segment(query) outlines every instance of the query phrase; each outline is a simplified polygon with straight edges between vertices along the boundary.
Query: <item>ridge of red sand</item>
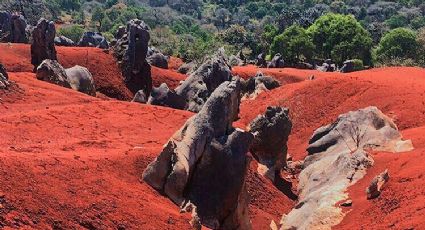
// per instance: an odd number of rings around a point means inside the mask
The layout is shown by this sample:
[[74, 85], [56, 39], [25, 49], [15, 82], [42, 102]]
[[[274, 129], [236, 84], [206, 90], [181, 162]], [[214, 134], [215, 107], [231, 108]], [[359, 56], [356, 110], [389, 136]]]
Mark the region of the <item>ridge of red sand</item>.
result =
[[[97, 91], [107, 96], [128, 101], [132, 99], [134, 95], [126, 87], [122, 79], [122, 75], [115, 60], [112, 55], [98, 48], [84, 47], [64, 47], [56, 46], [59, 61], [66, 69], [75, 65], [80, 65], [87, 68], [92, 74], [95, 81]], [[31, 64], [30, 46], [27, 44], [12, 44], [0, 43], [0, 63], [3, 63], [6, 68], [9, 72], [32, 72], [33, 68]], [[163, 83], [167, 83], [168, 86], [173, 89], [178, 86], [180, 81], [185, 79], [186, 75], [180, 74], [175, 71], [162, 69], [152, 66], [152, 71], [153, 85], [156, 87]], [[171, 68], [177, 68], [180, 64], [181, 60], [176, 58], [171, 58]]]

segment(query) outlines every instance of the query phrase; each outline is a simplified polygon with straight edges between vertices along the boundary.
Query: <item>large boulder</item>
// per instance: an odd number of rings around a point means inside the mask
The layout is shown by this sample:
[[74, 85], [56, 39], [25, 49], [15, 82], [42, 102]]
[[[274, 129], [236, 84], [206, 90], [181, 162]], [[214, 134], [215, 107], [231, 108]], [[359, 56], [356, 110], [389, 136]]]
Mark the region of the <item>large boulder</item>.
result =
[[27, 43], [28, 39], [26, 33], [27, 23], [25, 19], [22, 15], [18, 14], [11, 14], [5, 11], [0, 11], [0, 41], [3, 42], [23, 43]]
[[270, 90], [279, 87], [280, 85], [279, 81], [275, 80], [273, 77], [264, 75], [262, 72], [257, 72], [256, 76], [250, 78], [246, 80], [241, 80], [241, 84], [242, 92], [244, 98], [254, 98], [259, 94], [264, 91]]
[[109, 45], [107, 40], [106, 39], [101, 33], [97, 32], [87, 31], [88, 32], [84, 32], [79, 42], [78, 41], [78, 46], [83, 47], [96, 47], [102, 49], [109, 49]]
[[143, 174], [143, 180], [151, 186], [170, 198], [175, 203], [188, 211], [193, 210], [194, 222], [198, 221], [211, 229], [250, 229], [250, 225], [248, 213], [248, 195], [244, 185], [250, 158], [247, 155], [248, 148], [253, 138], [251, 133], [235, 129], [231, 125], [238, 115], [240, 99], [240, 89], [239, 80], [223, 82], [212, 94], [199, 112], [188, 120], [181, 129], [172, 136], [160, 154], [146, 169]]
[[37, 69], [36, 74], [37, 79], [41, 80], [64, 87], [73, 89], [80, 92], [87, 94], [91, 96], [96, 96], [96, 90], [93, 78], [91, 74], [87, 68], [80, 66], [76, 66], [66, 69], [61, 66], [56, 60], [47, 60], [49, 59], [43, 61]]
[[92, 75], [87, 68], [77, 65], [76, 66], [69, 68], [65, 69], [66, 75], [67, 75], [67, 79], [72, 89], [86, 94], [92, 96], [96, 96], [96, 89], [94, 81]]
[[286, 67], [283, 65], [285, 65], [282, 55], [279, 53], [277, 53], [270, 62], [271, 63], [268, 63], [267, 67], [270, 68], [281, 68]]
[[221, 84], [226, 81], [232, 80], [231, 69], [227, 62], [226, 58], [224, 54], [224, 50], [219, 50], [218, 52], [202, 64], [196, 71], [189, 75], [183, 83], [176, 88], [176, 93], [181, 96], [185, 99], [186, 103], [185, 109], [194, 112], [200, 111], [207, 100], [214, 90]]
[[355, 71], [355, 61], [353, 60], [348, 60], [344, 61], [343, 65], [340, 70], [340, 72], [345, 73], [349, 73]]
[[66, 73], [64, 68], [60, 65], [58, 61], [54, 60], [46, 59], [37, 67], [36, 72], [36, 78], [39, 80], [45, 81], [54, 84], [64, 87], [68, 88], [72, 88], [69, 82], [68, 81], [68, 77]]
[[299, 203], [289, 214], [284, 217], [282, 229], [330, 229], [341, 221], [343, 217], [342, 210], [336, 204], [348, 198], [347, 188], [355, 183], [365, 175], [368, 168], [373, 165], [373, 160], [367, 151], [372, 150], [398, 152], [412, 150], [411, 141], [403, 141], [400, 133], [392, 120], [375, 107], [368, 107], [359, 110], [340, 115], [336, 121], [315, 131], [309, 142], [309, 146], [307, 150], [309, 154], [304, 161], [303, 168], [299, 176]]
[[181, 96], [177, 95], [175, 91], [170, 89], [169, 88], [166, 83], [162, 83], [159, 87], [153, 89], [149, 98], [147, 102], [147, 104], [162, 106], [165, 106], [176, 109], [184, 109], [184, 108], [186, 104], [185, 100]]
[[66, 46], [68, 47], [75, 46], [75, 42], [68, 38], [64, 36], [58, 36], [60, 37], [55, 37], [54, 41], [55, 45], [60, 46]]
[[53, 60], [57, 60], [57, 55], [55, 47], [54, 40], [56, 33], [54, 22], [45, 20], [47, 19], [43, 19], [43, 18], [38, 21], [37, 26], [33, 29], [32, 33], [31, 56], [31, 62], [34, 66], [34, 72], [37, 68], [45, 59]]
[[135, 19], [128, 22], [125, 34], [118, 40], [113, 48], [115, 57], [118, 61], [124, 80], [127, 86], [133, 93], [137, 93], [139, 90], [143, 90], [146, 95], [150, 95], [152, 88], [151, 68], [146, 59], [148, 48], [148, 44], [150, 39], [149, 28], [143, 21]]
[[161, 53], [160, 52], [156, 52], [151, 55], [146, 59], [149, 64], [156, 67], [164, 69], [168, 69], [168, 60], [169, 58]]
[[289, 117], [289, 111], [287, 108], [277, 107], [268, 107], [265, 114], [257, 116], [249, 125], [248, 129], [254, 136], [254, 140], [250, 148], [250, 151], [259, 163], [258, 172], [274, 181], [275, 175], [277, 173], [286, 165], [287, 153], [287, 143], [292, 127], [292, 123]]

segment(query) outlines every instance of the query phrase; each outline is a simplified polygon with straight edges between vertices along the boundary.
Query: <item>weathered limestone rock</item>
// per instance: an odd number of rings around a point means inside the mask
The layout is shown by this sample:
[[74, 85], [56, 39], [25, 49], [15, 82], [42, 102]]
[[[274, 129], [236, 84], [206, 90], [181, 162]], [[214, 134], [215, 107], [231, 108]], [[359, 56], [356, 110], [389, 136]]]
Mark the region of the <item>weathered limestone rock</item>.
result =
[[109, 45], [106, 39], [101, 33], [88, 31], [86, 32], [84, 32], [79, 42], [78, 41], [78, 46], [83, 47], [96, 47], [102, 49], [109, 49]]
[[383, 186], [388, 182], [389, 178], [388, 170], [385, 170], [385, 171], [376, 176], [371, 182], [371, 183], [366, 190], [367, 195], [367, 199], [373, 199], [379, 197], [379, 196], [381, 193]]
[[54, 41], [55, 45], [60, 46], [65, 46], [70, 47], [75, 46], [75, 42], [70, 39], [64, 36], [58, 36], [60, 37], [55, 37]]
[[193, 112], [197, 112], [201, 110], [203, 106], [209, 97], [218, 86], [224, 82], [232, 80], [231, 69], [227, 62], [226, 58], [224, 54], [224, 50], [219, 50], [218, 52], [204, 63], [194, 72], [180, 85], [176, 89], [176, 93], [181, 96], [185, 99], [186, 103], [185, 109]]
[[94, 80], [92, 76], [92, 75], [87, 68], [77, 65], [76, 66], [69, 68], [65, 69], [66, 75], [67, 75], [67, 79], [70, 84], [71, 88], [75, 90], [86, 94], [92, 96], [96, 96], [96, 89]]
[[254, 98], [260, 94], [261, 92], [270, 90], [276, 88], [280, 86], [280, 83], [276, 80], [273, 77], [264, 75], [262, 72], [258, 72], [255, 77], [250, 78], [246, 80], [241, 80], [242, 89], [242, 93], [244, 96], [244, 98]]
[[284, 217], [281, 229], [329, 229], [340, 222], [344, 215], [340, 207], [335, 207], [338, 202], [348, 199], [347, 188], [355, 183], [365, 175], [367, 170], [373, 163], [373, 159], [365, 150], [375, 150], [397, 152], [412, 150], [411, 141], [403, 141], [402, 137], [393, 121], [375, 107], [367, 107], [367, 108], [341, 115], [335, 122], [316, 130], [310, 140], [310, 144], [307, 150], [309, 154], [304, 162], [303, 169], [299, 176], [299, 203], [288, 215]]
[[190, 63], [185, 63], [179, 67], [179, 69], [177, 71], [182, 74], [188, 74], [192, 73], [192, 71], [196, 68], [196, 64], [193, 62], [188, 62]]
[[64, 68], [55, 60], [46, 59], [37, 67], [36, 74], [36, 78], [39, 80], [45, 81], [54, 84], [64, 87], [68, 88], [72, 88], [69, 82], [68, 81], [68, 77], [66, 73]]
[[8, 88], [10, 84], [8, 80], [9, 80], [9, 78], [6, 70], [4, 66], [0, 63], [0, 89], [4, 89]]
[[266, 54], [264, 53], [260, 53], [257, 57], [256, 61], [256, 65], [260, 67], [261, 68], [267, 67]]
[[287, 108], [275, 107], [268, 107], [264, 115], [259, 115], [250, 123], [248, 129], [254, 136], [254, 140], [250, 148], [250, 151], [259, 163], [259, 170], [265, 169], [265, 171], [259, 171], [259, 173], [266, 176], [274, 181], [276, 172], [278, 172], [286, 165], [287, 151], [287, 143], [292, 127], [292, 123], [289, 117], [289, 111]]
[[284, 61], [282, 55], [278, 53], [279, 54], [276, 54], [273, 58], [270, 63], [268, 63], [267, 67], [270, 68], [283, 68], [284, 66]]
[[2, 42], [23, 43], [27, 43], [28, 39], [26, 33], [27, 23], [25, 19], [22, 15], [18, 14], [11, 14], [5, 11], [0, 11], [0, 41]]
[[155, 53], [154, 53], [151, 55], [146, 59], [149, 64], [156, 67], [164, 69], [168, 69], [168, 57], [159, 52]]
[[34, 66], [34, 73], [37, 68], [44, 60], [48, 59], [53, 60], [57, 60], [57, 56], [55, 47], [54, 40], [56, 33], [54, 22], [50, 21], [50, 22], [43, 18], [38, 21], [37, 26], [33, 29], [32, 33], [31, 56], [31, 62]]
[[176, 94], [174, 90], [169, 89], [166, 83], [162, 83], [159, 87], [153, 89], [149, 98], [147, 102], [147, 104], [157, 105], [161, 106], [165, 106], [176, 109], [184, 109], [184, 108], [186, 104], [184, 99], [180, 96]]
[[146, 96], [150, 95], [152, 88], [151, 68], [146, 59], [148, 49], [148, 45], [150, 38], [148, 26], [143, 21], [136, 19], [127, 22], [126, 33], [118, 40], [113, 48], [114, 50], [114, 55], [118, 61], [125, 82], [128, 88], [134, 93], [138, 92], [139, 90], [143, 90]]
[[196, 212], [196, 216], [203, 225], [213, 229], [250, 229], [250, 225], [247, 206], [248, 202], [248, 196], [245, 186], [245, 179], [249, 163], [249, 159], [247, 155], [248, 148], [253, 138], [252, 134], [239, 130], [235, 130], [232, 126], [233, 121], [237, 118], [240, 100], [240, 87], [239, 80], [223, 82], [212, 94], [198, 114], [189, 119], [182, 128], [173, 135], [160, 154], [147, 168], [143, 174], [144, 181], [167, 196], [175, 203], [182, 206], [183, 210]]

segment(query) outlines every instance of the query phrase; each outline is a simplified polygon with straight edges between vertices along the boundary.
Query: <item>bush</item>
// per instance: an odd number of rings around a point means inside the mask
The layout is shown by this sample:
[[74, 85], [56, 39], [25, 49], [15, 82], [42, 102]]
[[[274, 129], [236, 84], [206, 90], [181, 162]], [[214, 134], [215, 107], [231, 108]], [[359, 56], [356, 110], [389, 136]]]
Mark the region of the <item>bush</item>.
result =
[[77, 43], [80, 39], [85, 31], [83, 27], [79, 25], [72, 25], [72, 26], [61, 28], [58, 31], [58, 35], [61, 35], [66, 37], [72, 40]]
[[371, 64], [371, 55], [370, 55], [372, 44], [372, 40], [370, 35], [352, 15], [344, 15], [329, 13], [330, 14], [323, 15], [310, 26], [307, 31], [311, 36], [313, 40], [313, 43], [316, 47], [315, 55], [321, 59], [326, 59], [330, 58], [334, 60], [339, 64], [348, 59], [361, 59], [367, 64]]
[[377, 61], [383, 63], [387, 63], [393, 59], [398, 59], [402, 60], [409, 59], [415, 60], [417, 58], [416, 53], [417, 55], [417, 49], [419, 48], [418, 43], [416, 40], [416, 33], [410, 29], [404, 28], [399, 28], [392, 30], [385, 34], [382, 38], [376, 50], [376, 57]]
[[272, 43], [270, 50], [271, 55], [273, 56], [279, 52], [285, 60], [292, 64], [296, 63], [302, 59], [311, 59], [315, 47], [310, 37], [307, 33], [305, 29], [297, 25], [293, 25], [288, 28], [281, 34], [275, 37]]
[[353, 60], [354, 68], [353, 66], [354, 71], [358, 71], [366, 69], [364, 67], [363, 61], [359, 59], [355, 59]]

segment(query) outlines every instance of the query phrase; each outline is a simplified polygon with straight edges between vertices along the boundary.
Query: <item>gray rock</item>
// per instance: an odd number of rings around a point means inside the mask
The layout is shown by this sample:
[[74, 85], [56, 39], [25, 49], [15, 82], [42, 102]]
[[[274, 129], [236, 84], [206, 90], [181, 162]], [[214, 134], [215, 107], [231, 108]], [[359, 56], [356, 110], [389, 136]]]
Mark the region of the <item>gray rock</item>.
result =
[[146, 95], [150, 95], [152, 88], [151, 68], [146, 59], [148, 48], [148, 44], [150, 39], [149, 28], [143, 21], [135, 19], [127, 23], [126, 33], [119, 39], [113, 48], [115, 57], [118, 61], [125, 82], [128, 88], [134, 93], [138, 92], [139, 90], [143, 90]]
[[37, 67], [36, 72], [36, 78], [39, 80], [45, 81], [54, 84], [67, 88], [71, 88], [71, 86], [69, 82], [68, 81], [68, 77], [66, 73], [64, 68], [55, 60], [46, 59]]
[[22, 43], [26, 43], [28, 42], [28, 38], [26, 34], [27, 23], [25, 19], [22, 15], [18, 14], [11, 14], [5, 11], [0, 11], [0, 41], [3, 42]]
[[158, 52], [151, 55], [146, 59], [147, 61], [150, 65], [164, 69], [168, 69], [168, 57], [164, 55], [163, 54]]
[[119, 26], [115, 34], [114, 38], [118, 40], [119, 39], [120, 39], [125, 35], [126, 31], [126, 27], [124, 26]]
[[295, 64], [295, 68], [300, 69], [308, 69], [313, 70], [314, 68], [315, 67], [311, 64], [306, 62], [299, 62]]
[[345, 61], [344, 61], [343, 65], [340, 70], [340, 72], [345, 73], [349, 73], [354, 71], [354, 60], [347, 60]]
[[213, 56], [202, 64], [197, 70], [187, 77], [185, 81], [180, 85], [176, 89], [176, 93], [181, 96], [185, 99], [186, 103], [185, 109], [193, 112], [197, 112], [201, 110], [204, 104], [215, 89], [221, 84], [226, 81], [230, 81], [232, 79], [231, 70], [230, 66], [228, 64], [223, 50], [221, 50]]
[[9, 87], [10, 85], [9, 80], [8, 82], [9, 78], [7, 72], [4, 66], [0, 63], [0, 89], [5, 89]]
[[367, 107], [367, 108], [354, 111], [339, 116], [335, 122], [316, 130], [310, 140], [310, 144], [307, 150], [309, 154], [304, 161], [302, 170], [299, 176], [299, 203], [289, 214], [284, 217], [282, 229], [330, 229], [341, 221], [343, 217], [342, 210], [335, 205], [348, 198], [347, 188], [363, 178], [368, 168], [373, 165], [373, 159], [365, 150], [389, 151], [396, 152], [412, 150], [411, 141], [403, 141], [401, 135], [393, 121], [375, 107]]
[[0, 63], [0, 74], [2, 74], [5, 79], [8, 80], [9, 79], [7, 71], [5, 67]]
[[189, 206], [203, 225], [213, 229], [249, 229], [250, 225], [248, 213], [248, 195], [245, 188], [245, 179], [249, 163], [247, 151], [253, 137], [250, 133], [239, 130], [235, 130], [232, 126], [233, 121], [237, 118], [240, 100], [240, 89], [239, 80], [223, 82], [211, 95], [199, 113], [190, 118], [181, 129], [174, 134], [158, 157], [147, 167], [143, 174], [144, 181], [156, 189], [162, 192], [178, 205], [182, 206], [187, 211]]
[[257, 57], [256, 61], [256, 65], [260, 67], [261, 68], [263, 68], [267, 67], [266, 54], [264, 53], [260, 53]]
[[180, 96], [176, 94], [174, 90], [169, 89], [166, 83], [162, 83], [159, 87], [153, 89], [147, 103], [148, 104], [156, 105], [161, 106], [165, 106], [176, 109], [184, 109], [184, 108], [186, 104], [185, 99]]
[[318, 66], [316, 69], [323, 72], [332, 72], [336, 71], [336, 66], [331, 59], [327, 59], [322, 65], [323, 66]]
[[100, 33], [96, 32], [95, 32], [88, 31], [84, 32], [79, 42], [78, 41], [78, 46], [83, 47], [96, 47], [102, 49], [109, 49], [109, 45], [108, 42], [104, 36]]
[[248, 129], [254, 136], [254, 140], [250, 148], [250, 151], [256, 160], [261, 164], [259, 167], [259, 173], [268, 177], [274, 182], [275, 173], [280, 171], [286, 164], [287, 152], [287, 143], [292, 127], [292, 123], [289, 117], [289, 111], [287, 108], [275, 107], [268, 107], [264, 115], [257, 116], [249, 125]]
[[57, 60], [57, 56], [55, 47], [54, 40], [56, 33], [54, 22], [45, 20], [47, 19], [43, 19], [43, 18], [38, 21], [37, 26], [33, 29], [32, 33], [31, 56], [31, 62], [34, 66], [34, 72], [37, 68], [44, 60], [48, 59], [53, 60]]
[[177, 71], [182, 74], [189, 74], [193, 72], [193, 71], [196, 67], [196, 63], [192, 62], [188, 62], [190, 63], [185, 63], [179, 67], [179, 69]]
[[267, 68], [284, 68], [285, 66], [285, 64], [283, 58], [279, 52], [278, 54], [276, 54], [273, 58], [269, 64], [268, 62]]
[[60, 46], [65, 46], [70, 47], [75, 46], [75, 42], [70, 39], [64, 36], [58, 36], [60, 37], [55, 37], [54, 41], [55, 45]]
[[242, 92], [244, 96], [250, 98], [254, 98], [260, 93], [264, 90], [270, 90], [279, 87], [280, 85], [279, 81], [275, 80], [273, 77], [264, 75], [262, 72], [257, 72], [256, 76], [250, 78], [246, 80], [241, 80], [241, 84]]
[[135, 95], [133, 99], [132, 98], [132, 102], [143, 103], [141, 104], [146, 104], [148, 100], [148, 98], [145, 94], [143, 90], [139, 90]]
[[5, 11], [0, 11], [0, 41], [3, 42], [11, 42], [12, 25], [11, 20], [11, 14]]
[[237, 56], [235, 55], [231, 55], [229, 58], [229, 62], [230, 66], [242, 66], [244, 65], [244, 61]]
[[378, 198], [381, 193], [383, 187], [389, 180], [389, 176], [387, 168], [386, 170], [375, 177], [373, 179], [367, 189], [366, 188], [367, 199], [373, 199]]
[[92, 96], [96, 96], [96, 89], [94, 81], [92, 75], [87, 68], [77, 65], [76, 66], [69, 68], [65, 69], [66, 75], [67, 75], [67, 79], [72, 89], [86, 94]]

